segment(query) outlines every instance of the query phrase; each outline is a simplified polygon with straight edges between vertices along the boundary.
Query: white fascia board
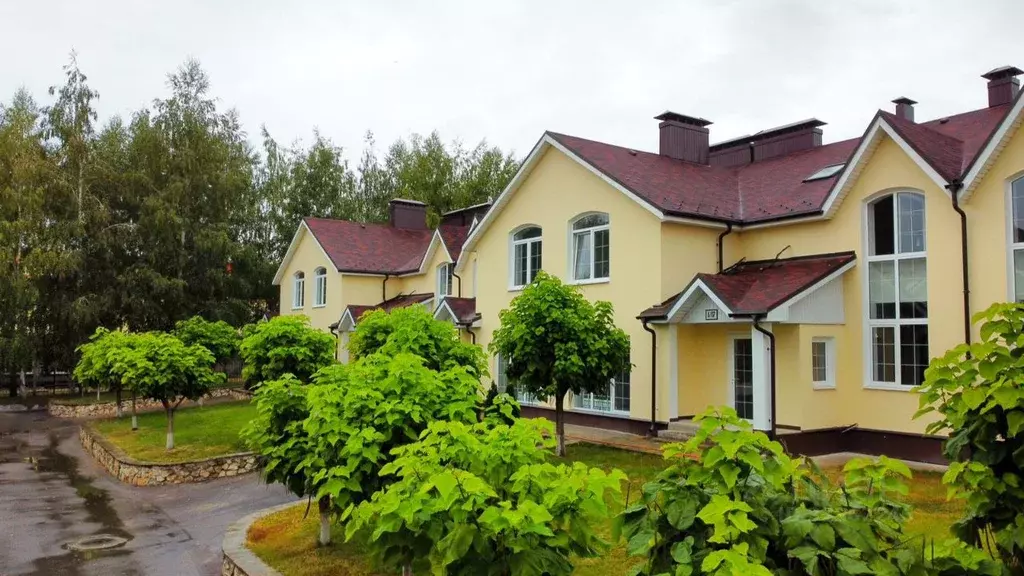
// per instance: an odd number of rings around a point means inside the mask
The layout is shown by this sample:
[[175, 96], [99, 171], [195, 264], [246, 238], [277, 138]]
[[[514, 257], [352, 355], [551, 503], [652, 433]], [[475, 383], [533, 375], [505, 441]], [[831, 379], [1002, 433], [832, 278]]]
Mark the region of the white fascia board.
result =
[[433, 317], [438, 320], [445, 320], [444, 315], [447, 315], [447, 319], [453, 323], [456, 321], [456, 317], [453, 311], [448, 304], [447, 297], [441, 299], [441, 301], [434, 312]]
[[922, 171], [924, 171], [935, 184], [948, 195], [949, 192], [947, 188], [948, 182], [929, 164], [886, 122], [882, 121], [881, 126], [884, 131], [914, 162]]
[[413, 273], [404, 274], [404, 276], [426, 273], [425, 267], [430, 260], [437, 249], [438, 245], [444, 250], [448, 262], [452, 262], [453, 260], [445, 244], [438, 228], [434, 232], [422, 259], [418, 271]]
[[960, 193], [962, 199], [966, 201], [971, 195], [975, 187], [986, 172], [1001, 150], [1006, 145], [1006, 141], [1020, 124], [1024, 115], [1024, 96], [1018, 96], [1014, 105], [978, 156], [968, 173], [963, 177], [963, 187]]
[[351, 313], [350, 309], [346, 307], [341, 316], [338, 323], [338, 332], [346, 331], [344, 332], [351, 331], [355, 326], [355, 320]]
[[667, 322], [672, 322], [673, 317], [678, 314], [684, 303], [692, 297], [698, 290], [709, 298], [728, 316], [732, 315], [731, 309], [701, 280], [696, 280], [676, 301], [666, 315]]
[[291, 241], [284, 257], [281, 262], [272, 282], [272, 285], [280, 285], [284, 271], [293, 256], [304, 231], [310, 235], [322, 253], [324, 257], [336, 272], [337, 268], [333, 261], [326, 252], [318, 240], [303, 220], [300, 223]]

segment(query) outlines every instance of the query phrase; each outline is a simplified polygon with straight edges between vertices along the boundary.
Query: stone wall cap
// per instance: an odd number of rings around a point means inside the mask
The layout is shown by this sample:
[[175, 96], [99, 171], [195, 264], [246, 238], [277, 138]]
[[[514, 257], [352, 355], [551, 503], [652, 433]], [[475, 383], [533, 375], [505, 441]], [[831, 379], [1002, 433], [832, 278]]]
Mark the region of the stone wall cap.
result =
[[260, 510], [250, 514], [233, 523], [226, 531], [222, 545], [222, 552], [227, 559], [248, 576], [283, 576], [281, 573], [268, 566], [246, 547], [246, 540], [248, 529], [256, 520], [274, 513], [288, 509], [300, 504], [303, 500], [299, 499], [295, 501]]

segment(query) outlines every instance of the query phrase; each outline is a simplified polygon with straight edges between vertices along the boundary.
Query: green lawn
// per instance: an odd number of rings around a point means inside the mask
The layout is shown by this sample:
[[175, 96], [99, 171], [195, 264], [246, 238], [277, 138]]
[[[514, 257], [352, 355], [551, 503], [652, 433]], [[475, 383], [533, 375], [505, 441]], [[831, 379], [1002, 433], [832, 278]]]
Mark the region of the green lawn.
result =
[[256, 414], [255, 406], [247, 402], [229, 402], [179, 409], [175, 415], [175, 449], [170, 451], [165, 450], [166, 432], [166, 418], [163, 412], [142, 413], [138, 416], [139, 430], [132, 432], [131, 427], [131, 417], [127, 414], [120, 419], [106, 419], [97, 421], [92, 424], [96, 430], [130, 456], [140, 461], [169, 463], [206, 458], [244, 451], [245, 448], [239, 438], [239, 432]]
[[[327, 576], [335, 574], [349, 574], [355, 576], [381, 576], [351, 543], [322, 548], [317, 546], [318, 520], [315, 506], [307, 518], [302, 519], [306, 508], [303, 504], [266, 517], [253, 524], [248, 535], [248, 546], [263, 560], [287, 576]], [[947, 502], [939, 473], [915, 471], [908, 500], [915, 510], [907, 526], [908, 532], [942, 539], [948, 536], [948, 527], [958, 518], [961, 507], [958, 503]], [[576, 443], [568, 447], [568, 461], [579, 461], [608, 470], [619, 467], [630, 478], [623, 486], [623, 500], [635, 501], [642, 485], [664, 468], [664, 461], [660, 456], [626, 451], [610, 447]], [[625, 573], [639, 559], [626, 556], [624, 542], [618, 542], [601, 558], [575, 559], [577, 576], [611, 576]], [[334, 524], [331, 536], [336, 544], [344, 541], [344, 528]], [[604, 539], [611, 540], [611, 522], [601, 530]], [[826, 470], [831, 475], [838, 475], [839, 470]]]

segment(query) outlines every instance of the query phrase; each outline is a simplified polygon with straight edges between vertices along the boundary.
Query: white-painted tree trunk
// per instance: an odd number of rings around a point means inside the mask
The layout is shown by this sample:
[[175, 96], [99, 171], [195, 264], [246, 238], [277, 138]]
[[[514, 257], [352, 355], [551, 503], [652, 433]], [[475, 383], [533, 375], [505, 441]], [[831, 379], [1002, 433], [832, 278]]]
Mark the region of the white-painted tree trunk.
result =
[[557, 444], [556, 455], [563, 458], [566, 454], [565, 445], [564, 422], [564, 408], [563, 406], [564, 396], [556, 396], [556, 434]]
[[166, 449], [171, 451], [174, 447], [174, 438], [173, 415], [173, 411], [167, 409], [167, 422], [166, 445]]
[[407, 564], [402, 567], [402, 576], [413, 576], [412, 568], [411, 565]]
[[138, 424], [136, 406], [136, 393], [134, 389], [132, 391], [132, 409], [132, 430], [134, 431], [138, 430]]
[[318, 504], [320, 523], [319, 544], [323, 546], [329, 545], [331, 541], [330, 503], [330, 499], [327, 495], [319, 499]]

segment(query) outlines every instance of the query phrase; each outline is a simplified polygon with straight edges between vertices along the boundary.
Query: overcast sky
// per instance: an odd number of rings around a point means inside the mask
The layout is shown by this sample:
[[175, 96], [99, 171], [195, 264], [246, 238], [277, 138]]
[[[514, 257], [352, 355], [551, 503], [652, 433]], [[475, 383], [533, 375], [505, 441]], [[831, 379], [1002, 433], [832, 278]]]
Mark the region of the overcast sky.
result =
[[826, 142], [859, 136], [877, 108], [892, 109], [891, 99], [904, 95], [917, 100], [919, 121], [986, 106], [985, 82], [978, 75], [1007, 63], [1024, 68], [1024, 0], [664, 1], [443, 1], [229, 0], [0, 0], [0, 96], [6, 101], [22, 85], [46, 103], [46, 88], [62, 80], [61, 68], [73, 47], [92, 86], [100, 92], [100, 118], [131, 113], [167, 93], [165, 77], [190, 56], [198, 58], [211, 77], [213, 92], [225, 107], [236, 107], [254, 143], [262, 123], [281, 141], [308, 138], [314, 127], [349, 150], [346, 155], [355, 162], [367, 128], [385, 145], [397, 137], [438, 129], [445, 140], [458, 138], [470, 145], [482, 139], [524, 155], [546, 129], [648, 150], [658, 148], [655, 115], [667, 109], [712, 120], [711, 142], [814, 116], [829, 123], [824, 129]]

